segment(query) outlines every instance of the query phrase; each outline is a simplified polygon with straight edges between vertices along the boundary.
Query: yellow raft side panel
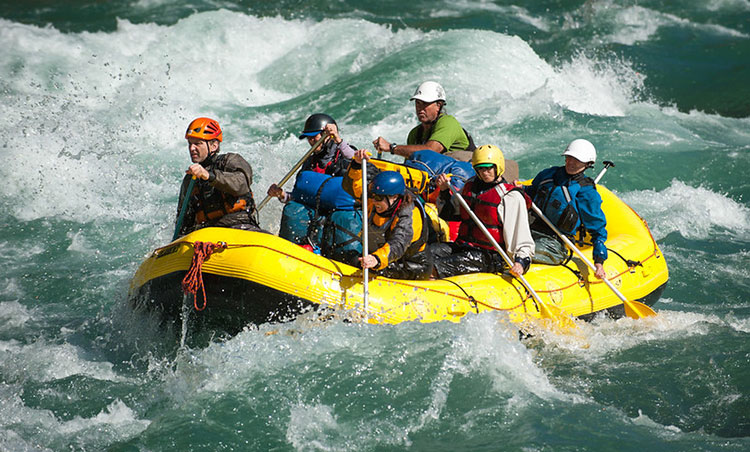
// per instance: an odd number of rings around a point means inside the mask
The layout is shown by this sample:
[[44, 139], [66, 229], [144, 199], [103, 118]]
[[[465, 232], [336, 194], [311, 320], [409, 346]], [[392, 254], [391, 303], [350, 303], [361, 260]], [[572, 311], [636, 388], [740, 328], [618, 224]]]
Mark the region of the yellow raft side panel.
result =
[[[131, 292], [150, 280], [177, 271], [186, 271], [190, 266], [193, 253], [192, 242], [226, 242], [227, 248], [215, 252], [203, 263], [203, 272], [248, 280], [315, 303], [363, 311], [363, 287], [361, 270], [317, 255], [276, 236], [255, 232], [221, 228], [206, 228], [194, 232], [153, 253], [142, 264], [131, 282]], [[431, 281], [393, 280], [381, 277], [370, 278], [367, 316], [370, 322], [394, 324], [407, 321], [431, 322], [444, 320], [457, 321], [467, 313], [494, 310], [508, 311], [514, 320], [521, 320], [527, 315], [539, 317], [538, 308], [519, 281], [507, 275], [471, 274]], [[607, 220], [608, 238], [607, 247], [616, 251], [625, 258], [642, 264], [631, 268], [614, 253], [610, 253], [605, 268], [613, 284], [630, 300], [643, 298], [667, 282], [668, 276], [667, 265], [646, 224], [633, 210], [604, 187], [598, 186]], [[543, 301], [557, 306], [570, 315], [581, 316], [623, 304], [602, 281], [595, 278], [582, 261], [574, 259], [567, 265], [582, 275], [581, 281], [568, 267], [533, 264], [525, 277]], [[582, 251], [591, 261], [591, 247], [583, 247]], [[237, 300], [249, 303], [253, 300]]]

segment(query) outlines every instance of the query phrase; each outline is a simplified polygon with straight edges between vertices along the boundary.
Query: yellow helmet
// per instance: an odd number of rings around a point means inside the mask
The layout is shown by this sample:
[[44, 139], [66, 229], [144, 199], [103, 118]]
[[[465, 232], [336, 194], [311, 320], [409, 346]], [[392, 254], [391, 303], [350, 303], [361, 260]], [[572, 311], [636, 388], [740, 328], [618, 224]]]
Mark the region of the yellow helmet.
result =
[[497, 147], [493, 145], [482, 145], [474, 150], [471, 162], [473, 167], [484, 166], [491, 164], [495, 166], [496, 170], [496, 176], [499, 177], [505, 172], [505, 160], [502, 151]]

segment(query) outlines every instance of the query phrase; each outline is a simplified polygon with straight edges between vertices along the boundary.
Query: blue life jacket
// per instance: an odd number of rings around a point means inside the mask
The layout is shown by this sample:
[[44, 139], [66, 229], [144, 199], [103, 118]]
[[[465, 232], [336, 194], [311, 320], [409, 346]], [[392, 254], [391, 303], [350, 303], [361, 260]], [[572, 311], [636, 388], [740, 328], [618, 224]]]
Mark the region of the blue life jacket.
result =
[[602, 261], [606, 260], [608, 254], [604, 243], [607, 238], [606, 219], [601, 208], [601, 198], [597, 191], [593, 179], [585, 176], [581, 173], [571, 176], [567, 174], [564, 167], [553, 167], [539, 173], [526, 191], [533, 197], [534, 202], [551, 222], [563, 233], [570, 236], [575, 236], [582, 227], [591, 234], [593, 242], [593, 253], [595, 260]]

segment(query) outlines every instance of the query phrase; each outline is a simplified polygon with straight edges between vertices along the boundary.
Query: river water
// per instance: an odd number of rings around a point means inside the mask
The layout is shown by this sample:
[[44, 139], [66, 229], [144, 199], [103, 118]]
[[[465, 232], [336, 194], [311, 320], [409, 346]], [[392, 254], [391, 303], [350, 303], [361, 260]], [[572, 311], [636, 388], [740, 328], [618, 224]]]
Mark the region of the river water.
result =
[[[1, 178], [0, 371], [0, 451], [308, 450], [521, 451], [750, 450], [750, 117], [750, 4], [747, 0], [667, 1], [545, 1], [532, 5], [500, 1], [318, 1], [148, 0], [111, 2], [6, 2], [0, 13]], [[321, 324], [302, 319], [285, 325], [263, 325], [201, 347], [178, 349], [173, 338], [128, 311], [125, 303], [130, 279], [147, 252], [171, 239], [179, 181], [189, 160], [184, 138], [185, 125], [196, 116], [216, 117], [224, 130], [223, 150], [242, 154], [254, 167], [256, 198], [307, 150], [296, 138], [308, 114], [321, 111], [334, 115], [349, 142], [365, 148], [379, 135], [402, 144], [416, 121], [409, 97], [421, 80], [438, 80], [447, 89], [448, 107], [480, 144], [495, 144], [520, 164], [524, 178], [561, 162], [560, 152], [571, 139], [585, 136], [597, 146], [600, 159], [616, 162], [602, 180], [647, 221], [669, 264], [671, 278], [651, 320], [598, 319], [580, 326], [582, 339], [543, 333], [522, 342], [500, 313], [468, 317], [460, 324], [366, 325], [335, 320]], [[277, 231], [282, 207], [274, 201], [261, 214], [262, 226]]]

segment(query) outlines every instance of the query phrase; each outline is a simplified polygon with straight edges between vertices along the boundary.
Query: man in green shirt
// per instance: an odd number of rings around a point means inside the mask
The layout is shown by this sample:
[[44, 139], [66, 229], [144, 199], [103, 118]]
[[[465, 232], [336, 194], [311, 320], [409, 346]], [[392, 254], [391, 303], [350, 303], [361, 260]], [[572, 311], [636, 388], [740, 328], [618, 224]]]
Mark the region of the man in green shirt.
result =
[[443, 112], [446, 101], [445, 91], [441, 85], [432, 81], [426, 81], [420, 85], [410, 100], [415, 100], [416, 114], [420, 124], [410, 131], [406, 145], [399, 145], [389, 142], [382, 137], [378, 137], [373, 143], [378, 152], [388, 152], [408, 158], [415, 152], [426, 149], [449, 155], [459, 160], [470, 161], [475, 146], [471, 137], [454, 117]]

